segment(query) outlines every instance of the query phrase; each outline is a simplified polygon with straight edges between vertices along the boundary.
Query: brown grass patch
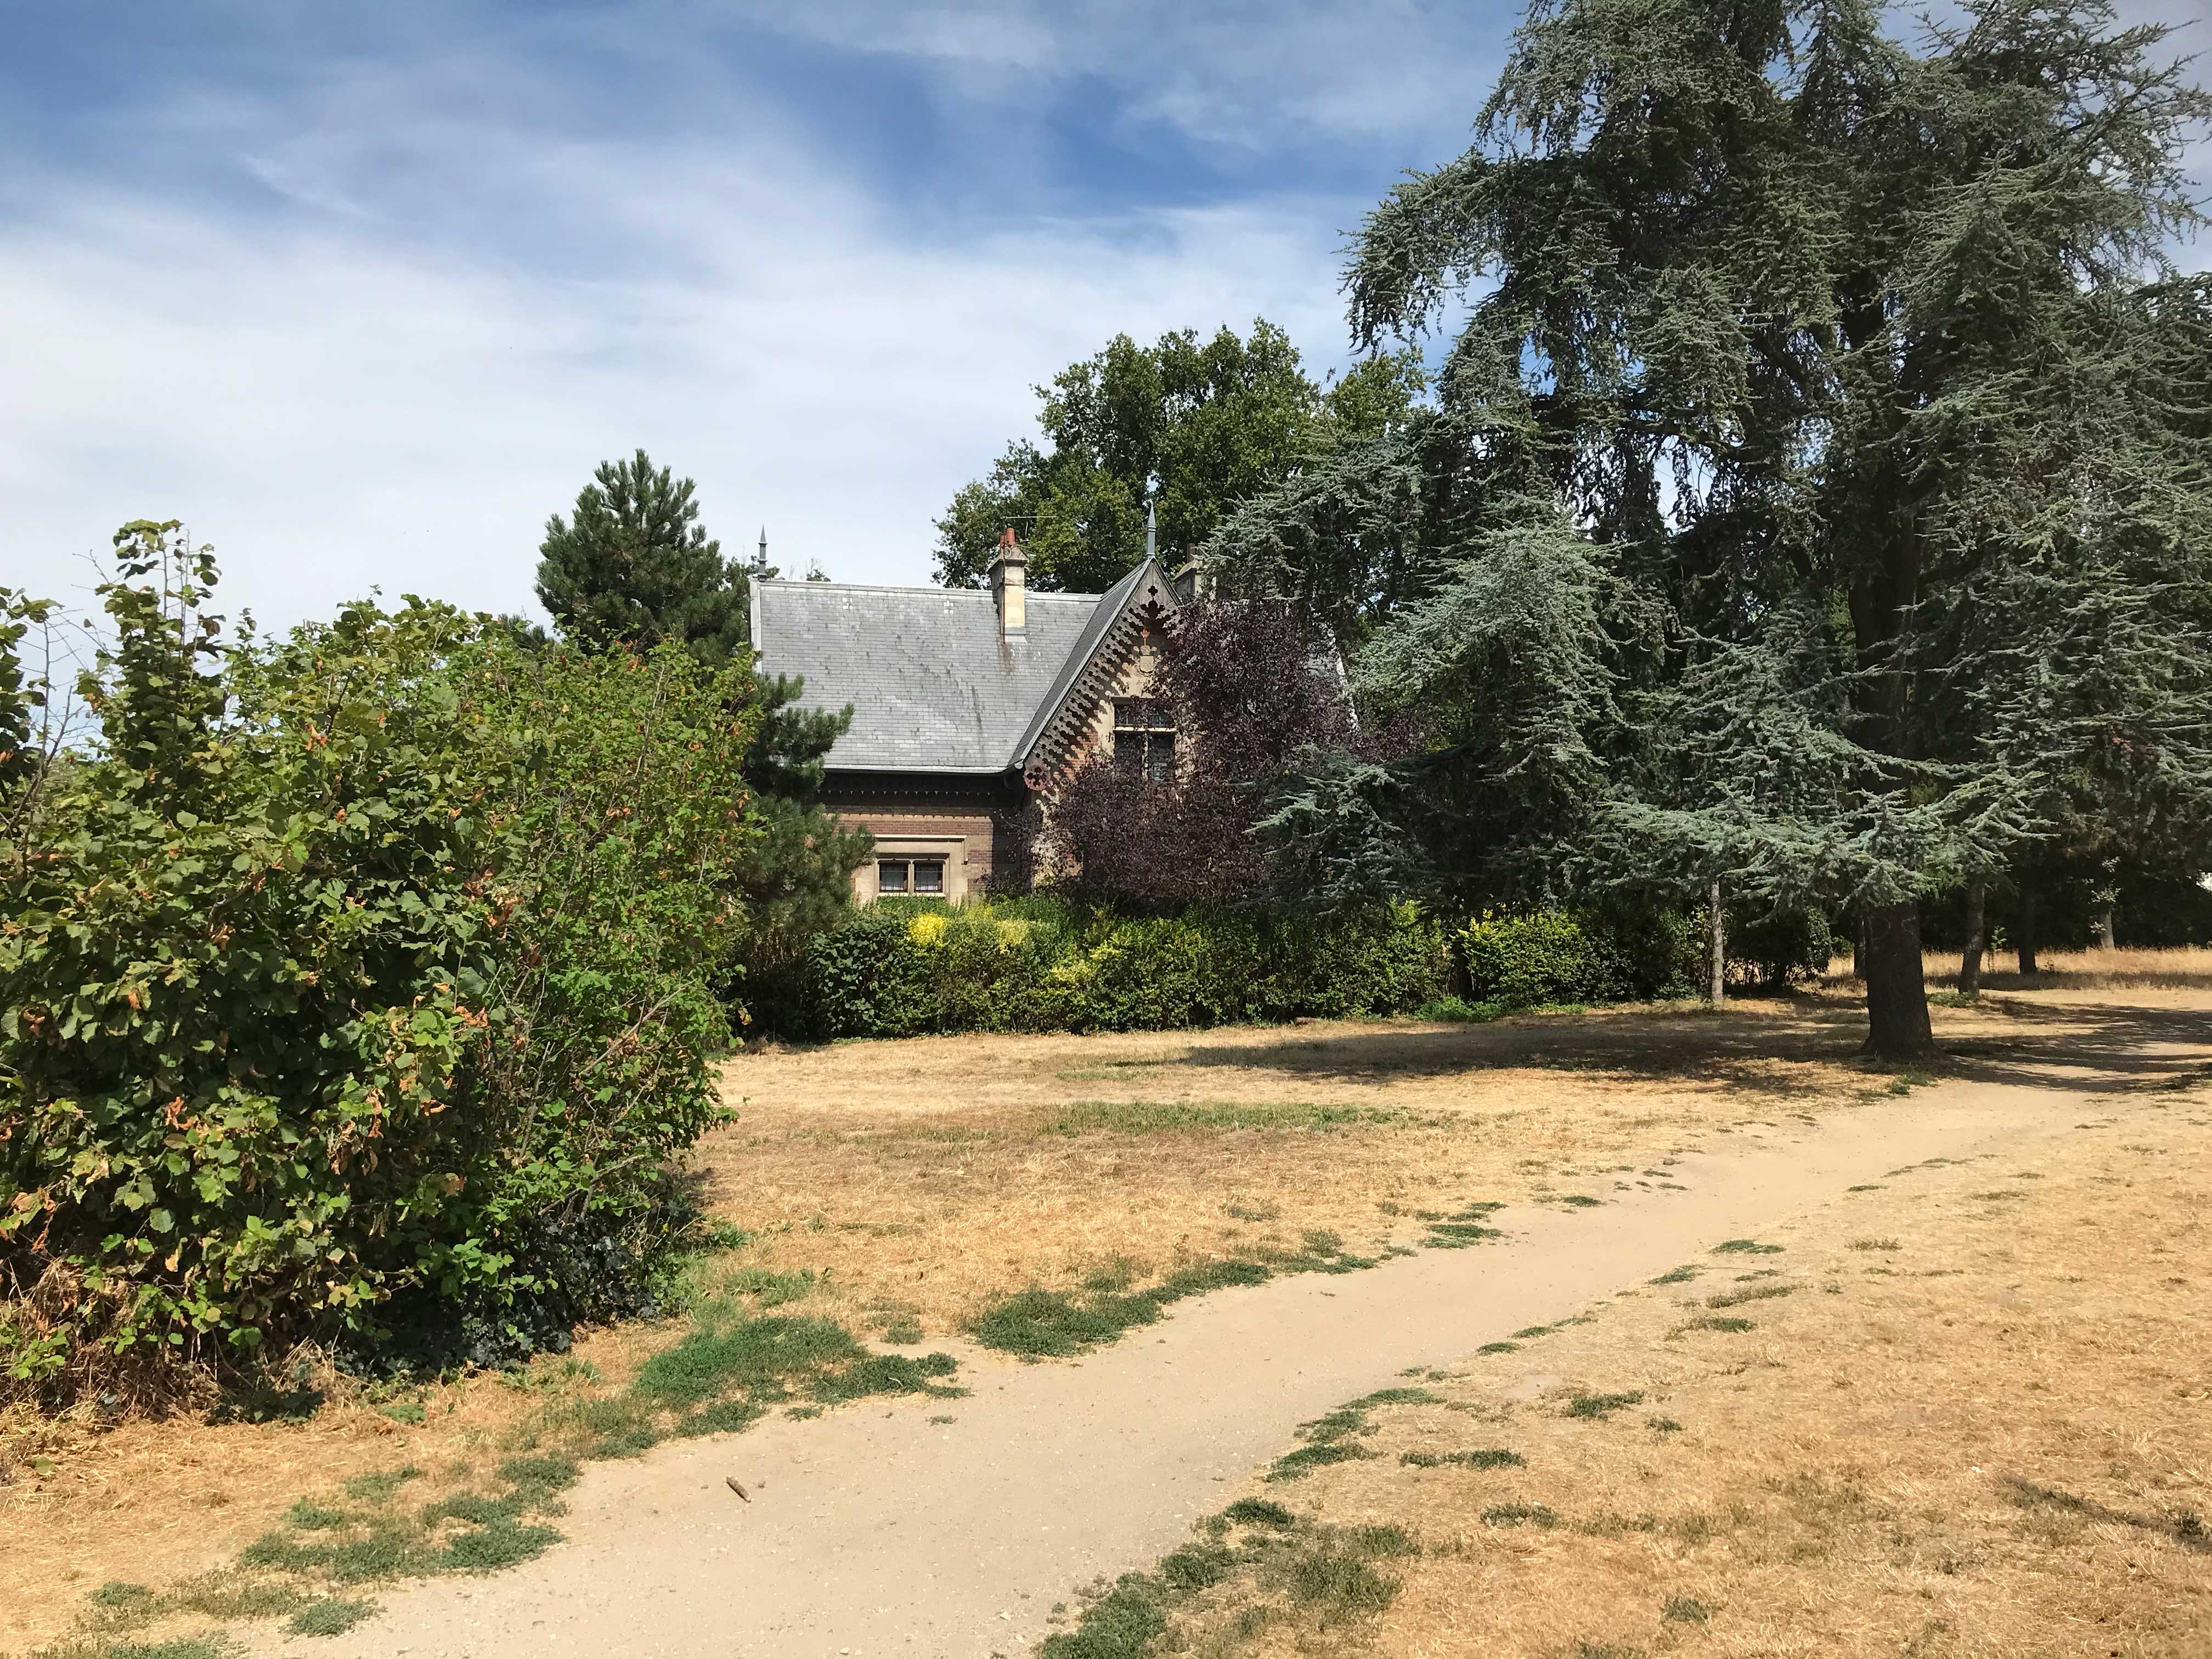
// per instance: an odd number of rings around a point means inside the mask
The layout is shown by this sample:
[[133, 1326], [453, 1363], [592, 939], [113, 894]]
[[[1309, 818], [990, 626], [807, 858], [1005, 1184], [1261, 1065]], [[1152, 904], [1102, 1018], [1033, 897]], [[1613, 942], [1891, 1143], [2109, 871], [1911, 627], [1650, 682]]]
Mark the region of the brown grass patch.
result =
[[[726, 1072], [740, 1121], [699, 1149], [719, 1216], [759, 1235], [735, 1263], [819, 1276], [801, 1311], [843, 1320], [864, 1339], [941, 1342], [997, 1300], [1031, 1285], [1066, 1291], [1107, 1267], [1146, 1278], [1190, 1261], [1304, 1248], [1307, 1232], [1333, 1232], [1354, 1251], [1427, 1239], [1429, 1224], [1479, 1203], [1590, 1195], [1672, 1182], [1668, 1158], [1754, 1123], [1796, 1121], [1881, 1100], [1889, 1079], [1856, 1060], [1862, 1015], [1840, 995], [1735, 1003], [1725, 1018], [1681, 1010], [1622, 1010], [1462, 1026], [1334, 1024], [1185, 1033], [925, 1039], [741, 1055]], [[26, 1650], [65, 1627], [88, 1591], [112, 1578], [159, 1584], [223, 1564], [300, 1498], [318, 1496], [351, 1476], [412, 1462], [439, 1475], [492, 1460], [543, 1398], [481, 1376], [419, 1390], [422, 1421], [399, 1422], [334, 1378], [329, 1403], [309, 1422], [215, 1426], [191, 1416], [118, 1425], [0, 1414], [0, 1651]], [[1936, 1013], [1939, 1035], [1996, 1057], [1967, 1062], [2074, 1086], [2082, 1070], [2201, 1022], [2202, 995], [2145, 990], [2120, 1000], [2027, 994]], [[586, 1334], [576, 1349], [614, 1391], [683, 1328], [662, 1323]], [[2181, 1069], [2161, 1061], [2141, 1073], [2148, 1089]]]
[[[2024, 978], [2012, 970], [2016, 959], [2010, 951], [1985, 954], [1980, 983], [1984, 989], [2044, 989], [2081, 990], [2212, 988], [2212, 947], [2096, 949], [2038, 951], [2038, 974]], [[1923, 961], [1929, 984], [1955, 988], [1960, 963], [1958, 952], [1929, 953]]]
[[[1708, 1258], [1693, 1281], [1626, 1293], [1586, 1323], [1422, 1382], [1436, 1401], [1370, 1410], [1364, 1457], [1318, 1468], [1293, 1492], [1298, 1526], [1330, 1533], [1395, 1525], [1419, 1549], [1390, 1566], [1398, 1588], [1370, 1617], [1327, 1621], [1285, 1595], [1264, 1552], [1181, 1607], [1156, 1651], [1214, 1656], [1485, 1654], [1504, 1659], [1666, 1655], [2193, 1656], [2212, 1651], [2212, 1287], [2205, 1224], [2212, 1120], [2135, 1103], [2123, 1122], [2155, 1152], [2126, 1152], [2102, 1139], [2037, 1170], [2033, 1200], [1992, 1212], [1975, 1198], [1968, 1170], [1921, 1170], [1837, 1212], [1775, 1231], [1782, 1278], [1745, 1281], [1737, 1258]], [[1753, 1330], [1694, 1329], [1696, 1309], [1777, 1283], [1798, 1293], [1749, 1303]], [[1879, 1261], [1851, 1249], [1851, 1234], [1874, 1224], [1884, 1233]], [[1522, 1460], [1458, 1458], [1466, 1448], [1509, 1449]]]

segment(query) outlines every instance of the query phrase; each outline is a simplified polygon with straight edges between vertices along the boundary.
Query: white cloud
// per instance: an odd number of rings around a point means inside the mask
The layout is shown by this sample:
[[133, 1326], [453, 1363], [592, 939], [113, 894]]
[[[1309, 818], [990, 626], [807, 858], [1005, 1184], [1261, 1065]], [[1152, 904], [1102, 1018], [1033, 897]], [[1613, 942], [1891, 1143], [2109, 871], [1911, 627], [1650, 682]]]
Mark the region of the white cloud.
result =
[[[1041, 216], [1065, 179], [1027, 179], [1015, 159], [951, 219], [861, 175], [861, 161], [744, 79], [756, 65], [714, 29], [746, 14], [671, 0], [653, 19], [580, 15], [448, 29], [417, 16], [386, 49], [265, 66], [252, 82], [184, 83], [168, 106], [131, 108], [143, 149], [46, 174], [23, 162], [0, 184], [8, 218], [0, 264], [0, 580], [65, 595], [82, 588], [81, 556], [128, 517], [180, 516], [223, 555], [227, 602], [284, 623], [379, 584], [495, 610], [526, 607], [542, 520], [568, 505], [595, 462], [639, 445], [697, 479], [709, 525], [737, 552], [766, 521], [778, 560], [859, 579], [926, 580], [934, 513], [1034, 416], [1030, 386], [1110, 336], [1270, 316], [1326, 368], [1344, 343], [1336, 283], [1339, 235], [1389, 183], [1389, 162], [1349, 198], [1298, 198], [1270, 146], [1323, 143], [1432, 164], [1460, 147], [1506, 22], [1397, 0], [1356, 9], [1298, 0], [1257, 13], [1083, 0], [752, 7], [753, 22], [823, 45], [935, 66], [924, 82], [963, 139], [1010, 151], [1040, 140], [1023, 104], [1086, 76], [1111, 82], [1098, 121], [1158, 122], [1247, 152], [1252, 184], [1238, 206]], [[638, 85], [658, 88], [678, 113], [665, 123], [635, 120]], [[167, 194], [152, 182], [179, 161], [197, 195]], [[629, 89], [626, 112], [592, 100], [599, 76]], [[1111, 182], [1075, 179], [1091, 202], [1115, 199]], [[2175, 17], [2202, 0], [2133, 0]]]
[[[1103, 77], [1119, 88], [1130, 118], [1161, 119], [1198, 139], [1256, 148], [1273, 141], [1328, 141], [1394, 137], [1444, 141], [1452, 154], [1492, 80], [1517, 10], [1382, 0], [1356, 5], [1316, 0], [1194, 7], [1176, 0], [969, 0], [933, 5], [872, 0], [793, 7], [775, 0], [744, 0], [733, 11], [756, 27], [838, 48], [932, 60], [975, 71], [961, 82], [963, 92], [1012, 101], [1036, 95], [1042, 82], [1079, 76]], [[696, 15], [679, 0], [677, 15]]]
[[750, 155], [650, 158], [576, 146], [531, 161], [526, 189], [560, 191], [577, 220], [659, 255], [660, 274], [581, 280], [410, 242], [362, 218], [224, 218], [52, 180], [48, 213], [0, 249], [0, 580], [54, 593], [82, 590], [81, 555], [128, 517], [180, 517], [223, 558], [228, 605], [250, 605], [270, 623], [322, 613], [373, 583], [493, 610], [526, 607], [544, 517], [567, 506], [596, 461], [639, 445], [696, 479], [708, 524], [737, 552], [767, 523], [775, 558], [854, 579], [927, 580], [933, 514], [1033, 416], [1030, 386], [1111, 335], [1268, 314], [1328, 358], [1340, 340], [1328, 207], [1151, 214], [1106, 223], [1027, 222], [949, 249], [901, 246], [864, 201], [767, 146]]

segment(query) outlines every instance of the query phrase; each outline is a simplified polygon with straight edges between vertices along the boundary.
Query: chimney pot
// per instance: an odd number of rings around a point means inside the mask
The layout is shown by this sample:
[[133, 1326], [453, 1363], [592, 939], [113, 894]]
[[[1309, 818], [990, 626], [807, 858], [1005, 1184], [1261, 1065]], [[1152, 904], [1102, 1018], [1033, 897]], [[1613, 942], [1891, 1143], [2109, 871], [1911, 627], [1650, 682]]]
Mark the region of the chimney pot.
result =
[[990, 566], [988, 574], [1002, 640], [1025, 637], [1025, 557], [1017, 543], [1013, 530], [1008, 526], [1003, 532], [997, 555]]

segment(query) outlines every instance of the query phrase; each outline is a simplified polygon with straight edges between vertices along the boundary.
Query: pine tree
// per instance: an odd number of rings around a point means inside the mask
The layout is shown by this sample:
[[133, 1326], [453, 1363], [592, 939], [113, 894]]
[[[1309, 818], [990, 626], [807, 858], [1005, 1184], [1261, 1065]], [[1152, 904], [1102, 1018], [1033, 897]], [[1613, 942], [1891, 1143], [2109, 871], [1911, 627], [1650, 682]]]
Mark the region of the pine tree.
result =
[[[766, 562], [765, 532], [751, 561], [725, 560], [700, 521], [693, 480], [675, 478], [640, 449], [629, 461], [604, 463], [577, 498], [573, 521], [553, 516], [543, 545], [537, 592], [564, 635], [585, 649], [638, 648], [674, 640], [709, 666], [750, 655], [750, 580], [774, 580], [778, 570]], [[803, 679], [752, 674], [750, 696], [757, 713], [752, 744], [744, 762], [757, 837], [740, 861], [736, 881], [746, 918], [738, 969], [757, 976], [787, 963], [850, 904], [852, 872], [869, 857], [874, 842], [865, 831], [848, 830], [822, 805], [827, 753], [852, 722], [851, 707], [835, 713], [799, 707]]]
[[1433, 414], [1338, 455], [1235, 516], [1208, 552], [1230, 574], [1306, 595], [1354, 642], [1371, 700], [1431, 710], [1431, 741], [1401, 769], [1401, 825], [1426, 838], [1439, 879], [1489, 896], [1529, 897], [1573, 884], [1663, 886], [1687, 900], [1723, 878], [1733, 902], [1845, 905], [1866, 916], [1871, 1047], [1895, 1054], [1928, 1042], [1917, 906], [1929, 893], [1988, 878], [2053, 843], [2201, 836], [2212, 793], [2212, 530], [2203, 283], [2176, 276], [2163, 249], [2197, 219], [2179, 157], [2212, 105], [2160, 51], [2160, 28], [2118, 29], [2103, 5], [1973, 0], [1917, 53], [1886, 36], [1869, 0], [1786, 0], [1746, 9], [1692, 0], [1539, 0], [1463, 158], [1399, 186], [1366, 222], [1346, 278], [1355, 334], [1370, 346], [1420, 332], [1446, 304], [1467, 304]]
[[537, 582], [538, 596], [565, 635], [591, 647], [618, 644], [641, 647], [674, 639], [708, 664], [725, 663], [747, 643], [749, 591], [742, 564], [724, 560], [701, 524], [691, 478], [675, 479], [666, 467], [655, 468], [641, 447], [630, 460], [604, 462], [576, 499], [572, 521], [556, 514], [548, 521]]

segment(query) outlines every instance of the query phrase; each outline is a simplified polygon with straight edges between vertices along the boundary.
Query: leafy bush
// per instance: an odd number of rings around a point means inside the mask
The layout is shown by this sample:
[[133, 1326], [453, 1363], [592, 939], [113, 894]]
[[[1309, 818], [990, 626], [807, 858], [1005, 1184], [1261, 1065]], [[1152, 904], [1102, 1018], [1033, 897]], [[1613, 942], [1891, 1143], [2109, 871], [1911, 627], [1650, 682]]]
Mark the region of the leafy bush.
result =
[[1587, 1004], [1690, 994], [1694, 985], [1702, 945], [1693, 919], [1668, 909], [1615, 904], [1576, 912], [1547, 911], [1509, 915], [1486, 912], [1458, 931], [1452, 941], [1474, 1002], [1517, 1008], [1557, 1003]]
[[383, 1304], [412, 1286], [489, 1309], [568, 1273], [534, 1252], [563, 1228], [616, 1233], [659, 1202], [659, 1169], [720, 1112], [707, 1061], [727, 1041], [726, 1015], [710, 988], [734, 920], [729, 878], [750, 834], [738, 770], [748, 732], [743, 672], [729, 684], [671, 647], [642, 657], [536, 650], [505, 625], [412, 600], [392, 614], [363, 603], [276, 643], [219, 647], [200, 606], [215, 573], [160, 525], [121, 533], [122, 579], [102, 588], [116, 642], [83, 688], [101, 723], [98, 744], [13, 787], [0, 875], [0, 1294], [21, 1354], [63, 1334], [77, 1370], [248, 1355], [273, 1336], [374, 1332]]
[[1728, 951], [1735, 975], [1769, 987], [1778, 987], [1816, 977], [1825, 971], [1838, 946], [1825, 915], [1808, 907], [1741, 917], [1729, 917]]
[[1501, 916], [1486, 913], [1462, 929], [1455, 940], [1470, 991], [1476, 1000], [1520, 1007], [1552, 1003], [1612, 1000], [1620, 994], [1608, 959], [1597, 941], [1574, 916], [1558, 912], [1540, 912], [1528, 915]]
[[950, 909], [884, 902], [856, 911], [844, 926], [815, 940], [798, 1015], [784, 1034], [810, 1037], [883, 1036], [967, 1030], [1170, 1029], [1314, 1015], [1339, 1017], [1412, 1011], [1439, 994], [1446, 965], [1441, 929], [1407, 906], [1320, 920], [1195, 911], [1181, 915], [1133, 918], [1036, 898]]

